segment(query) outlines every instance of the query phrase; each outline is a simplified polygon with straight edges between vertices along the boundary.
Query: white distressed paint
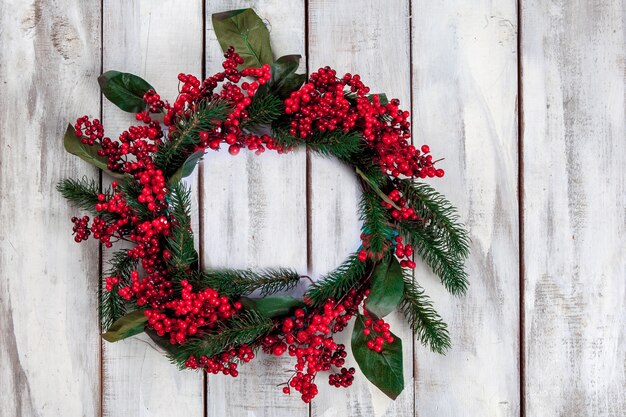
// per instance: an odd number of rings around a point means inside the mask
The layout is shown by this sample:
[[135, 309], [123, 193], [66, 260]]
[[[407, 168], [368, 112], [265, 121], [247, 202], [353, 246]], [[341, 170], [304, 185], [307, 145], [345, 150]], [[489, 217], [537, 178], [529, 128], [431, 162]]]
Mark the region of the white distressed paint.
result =
[[624, 4], [619, 2], [599, 2], [595, 3], [558, 1], [549, 3], [530, 1], [522, 3], [523, 60], [524, 162], [525, 281], [526, 389], [527, 415], [591, 416], [625, 416], [626, 412], [626, 207], [625, 53]]
[[62, 0], [54, 3], [0, 2], [0, 172], [0, 416], [65, 416], [69, 417], [92, 416], [99, 414], [99, 337], [97, 313], [98, 249], [94, 243], [79, 245], [72, 240], [70, 216], [78, 213], [54, 190], [57, 182], [67, 176], [97, 175], [96, 171], [77, 158], [67, 157], [62, 147], [62, 138], [69, 123], [85, 113], [99, 115], [99, 93], [95, 82], [100, 66], [99, 45], [100, 21], [99, 2], [88, 0], [79, 4]]
[[516, 10], [514, 0], [468, 2], [450, 1], [436, 3], [416, 2], [413, 8], [413, 106], [414, 142], [429, 144], [434, 155], [447, 158], [439, 164], [447, 173], [443, 179], [429, 181], [457, 206], [470, 231], [471, 253], [467, 263], [470, 285], [466, 297], [453, 298], [426, 267], [416, 270], [416, 279], [432, 297], [435, 306], [449, 326], [452, 347], [446, 356], [435, 355], [416, 344], [416, 414], [423, 416], [454, 417], [459, 416], [518, 416], [520, 412], [519, 391], [519, 315], [517, 165], [517, 89]]

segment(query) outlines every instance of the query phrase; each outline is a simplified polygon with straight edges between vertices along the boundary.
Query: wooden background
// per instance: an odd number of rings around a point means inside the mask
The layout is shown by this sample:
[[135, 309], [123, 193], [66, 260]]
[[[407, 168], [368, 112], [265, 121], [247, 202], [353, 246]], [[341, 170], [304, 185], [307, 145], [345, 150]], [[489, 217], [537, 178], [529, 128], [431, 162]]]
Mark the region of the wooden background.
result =
[[[256, 1], [144, 0], [0, 0], [0, 417], [59, 416], [277, 417], [412, 416], [429, 417], [490, 416], [626, 416], [626, 265], [625, 4], [618, 0], [441, 0], [260, 0]], [[99, 336], [95, 297], [101, 260], [106, 258], [95, 243], [76, 245], [69, 234], [72, 210], [53, 189], [62, 177], [100, 174], [80, 160], [64, 153], [61, 140], [67, 122], [85, 113], [102, 119], [112, 137], [131, 119], [100, 98], [96, 77], [104, 70], [115, 69], [137, 73], [151, 82], [164, 97], [175, 97], [178, 71], [207, 75], [219, 68], [221, 55], [209, 19], [213, 12], [252, 6], [269, 24], [275, 54], [301, 53], [306, 58], [303, 71], [330, 64], [342, 72], [358, 72], [374, 90], [399, 98], [412, 112], [415, 144], [428, 143], [437, 155], [445, 154], [446, 177], [434, 184], [455, 202], [471, 231], [470, 292], [463, 298], [450, 297], [424, 267], [415, 272], [449, 325], [454, 346], [444, 358], [415, 343], [399, 316], [391, 321], [405, 342], [405, 392], [392, 404], [360, 375], [351, 389], [339, 391], [320, 383], [321, 393], [310, 407], [278, 392], [291, 361], [262, 357], [234, 379], [178, 371], [142, 337], [113, 344], [102, 343]], [[289, 156], [241, 154], [234, 158], [224, 153], [210, 153], [194, 176], [196, 225], [204, 266], [289, 266], [318, 275], [335, 267], [355, 247], [360, 229], [355, 208], [358, 190], [350, 173], [335, 162], [297, 153]]]

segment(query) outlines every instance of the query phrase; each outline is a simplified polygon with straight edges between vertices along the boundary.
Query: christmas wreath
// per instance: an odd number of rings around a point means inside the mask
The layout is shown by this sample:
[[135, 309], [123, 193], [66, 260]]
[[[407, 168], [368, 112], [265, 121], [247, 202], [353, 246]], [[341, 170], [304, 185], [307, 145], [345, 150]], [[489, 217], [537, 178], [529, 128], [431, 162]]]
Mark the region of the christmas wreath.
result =
[[[297, 74], [300, 56], [291, 55], [273, 59], [268, 30], [251, 8], [213, 15], [214, 30], [225, 53], [223, 70], [201, 81], [193, 75], [179, 74], [179, 95], [172, 104], [164, 101], [146, 81], [132, 74], [110, 71], [98, 78], [104, 96], [124, 111], [136, 113], [137, 124], [122, 133], [116, 141], [106, 137], [100, 120], [83, 116], [67, 129], [64, 139], [65, 149], [116, 178], [105, 190], [95, 180], [61, 180], [57, 189], [71, 202], [95, 217], [72, 217], [75, 242], [93, 237], [109, 248], [118, 242], [127, 242], [111, 256], [109, 270], [104, 274], [99, 302], [104, 339], [113, 342], [145, 331], [180, 368], [198, 369], [237, 377], [239, 364], [251, 361], [258, 351], [295, 357], [295, 370], [282, 389], [286, 395], [296, 390], [307, 403], [317, 394], [316, 377], [319, 371], [329, 371], [328, 384], [342, 388], [352, 384], [355, 369], [345, 367], [346, 348], [332, 339], [355, 318], [350, 349], [365, 377], [393, 399], [403, 390], [401, 339], [393, 334], [384, 317], [397, 308], [403, 311], [419, 340], [441, 354], [451, 345], [446, 326], [412, 275], [414, 252], [431, 267], [452, 294], [462, 294], [468, 285], [463, 263], [468, 254], [468, 236], [451, 203], [420, 179], [444, 176], [426, 145], [412, 146], [408, 112], [400, 109], [398, 100], [372, 93], [357, 74], [340, 76], [327, 66], [309, 75]], [[212, 269], [200, 270], [191, 227], [190, 191], [180, 179], [189, 175], [207, 150], [224, 150], [235, 156], [245, 147], [259, 155], [268, 150], [286, 153], [304, 146], [308, 151], [335, 158], [352, 167], [363, 189], [359, 209], [363, 224], [360, 246], [341, 266], [310, 285], [302, 300], [282, 295], [305, 277], [289, 267], [257, 270]]]

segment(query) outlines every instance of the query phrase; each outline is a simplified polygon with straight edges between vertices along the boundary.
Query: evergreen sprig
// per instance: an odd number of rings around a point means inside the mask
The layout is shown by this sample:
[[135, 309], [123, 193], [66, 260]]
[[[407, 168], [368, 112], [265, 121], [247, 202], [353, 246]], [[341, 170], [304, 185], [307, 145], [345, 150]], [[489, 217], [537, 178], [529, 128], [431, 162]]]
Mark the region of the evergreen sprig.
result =
[[163, 143], [155, 154], [154, 159], [155, 164], [164, 171], [166, 178], [168, 178], [177, 170], [181, 167], [186, 160], [194, 151], [194, 147], [198, 144], [200, 132], [212, 130], [215, 126], [215, 121], [224, 121], [229, 112], [230, 106], [227, 102], [220, 100], [203, 100], [195, 109], [190, 117], [179, 122], [171, 132], [169, 138], [165, 139]]
[[255, 270], [220, 269], [208, 270], [194, 274], [190, 281], [195, 287], [202, 288], [213, 288], [221, 294], [234, 298], [251, 293], [258, 290], [261, 296], [265, 296], [279, 292], [290, 290], [300, 282], [301, 276], [294, 270], [286, 268], [265, 268], [267, 269]]
[[390, 225], [391, 220], [387, 210], [382, 205], [377, 194], [369, 189], [364, 189], [361, 198], [359, 208], [360, 220], [363, 221], [363, 232], [369, 235], [369, 244], [368, 251], [382, 256], [386, 249], [389, 245], [392, 232]]
[[341, 298], [353, 288], [364, 278], [368, 265], [358, 259], [356, 254], [352, 254], [337, 268], [327, 274], [310, 286], [305, 295], [306, 299], [310, 300], [313, 306], [321, 306], [329, 297], [337, 300]]
[[468, 285], [467, 274], [464, 268], [464, 258], [449, 250], [446, 240], [441, 236], [424, 227], [423, 221], [402, 221], [398, 223], [398, 228], [401, 235], [405, 236], [410, 244], [415, 248], [420, 256], [440, 278], [445, 287], [454, 295], [460, 295], [465, 293]]
[[198, 337], [190, 340], [174, 349], [168, 350], [168, 355], [172, 361], [181, 369], [185, 369], [185, 361], [191, 356], [198, 358], [203, 356], [212, 357], [223, 352], [228, 349], [240, 346], [244, 344], [250, 344], [270, 332], [274, 326], [274, 322], [260, 313], [253, 310], [245, 310], [238, 314], [228, 321], [221, 323], [217, 328]]
[[166, 247], [170, 253], [171, 257], [168, 262], [169, 267], [174, 276], [178, 278], [185, 277], [190, 269], [196, 266], [198, 262], [198, 255], [195, 249], [193, 232], [191, 228], [191, 190], [185, 186], [183, 182], [180, 181], [171, 186], [168, 194], [169, 204], [169, 211], [171, 226], [170, 233], [166, 240]]
[[269, 125], [281, 116], [284, 112], [284, 105], [282, 100], [277, 96], [268, 92], [258, 92], [253, 97], [251, 103], [247, 109], [249, 118], [245, 120], [244, 127], [263, 125]]
[[306, 146], [309, 150], [328, 157], [333, 156], [345, 161], [350, 159], [352, 155], [358, 152], [362, 144], [363, 140], [362, 136], [357, 132], [352, 131], [346, 133], [341, 130], [337, 130], [328, 132], [317, 132], [305, 139], [293, 136], [289, 133], [289, 129], [284, 126], [273, 126], [272, 132], [273, 136], [277, 143], [287, 148], [291, 148], [295, 149], [301, 146]]
[[426, 227], [434, 228], [433, 232], [441, 237], [450, 251], [460, 258], [466, 258], [469, 252], [469, 240], [468, 233], [463, 224], [459, 223], [459, 217], [456, 209], [443, 195], [427, 184], [413, 181], [409, 179], [399, 179], [400, 190], [409, 203], [409, 206], [413, 208], [424, 222]]
[[[118, 319], [126, 314], [126, 302], [115, 290], [109, 291], [100, 287], [100, 294], [99, 313], [103, 331], [105, 331]], [[135, 270], [137, 266], [137, 260], [129, 255], [126, 250], [119, 250], [114, 253], [108, 262], [109, 268], [105, 273], [103, 278], [115, 276], [119, 278], [120, 282], [118, 286], [124, 286], [129, 285], [131, 272]]]
[[413, 282], [411, 276], [406, 273], [404, 275], [404, 293], [400, 303], [400, 308], [403, 312], [417, 337], [423, 345], [430, 347], [432, 351], [443, 354], [450, 348], [451, 344], [449, 335], [446, 324], [434, 309], [431, 301], [424, 291], [417, 283]]
[[66, 199], [76, 206], [95, 215], [101, 215], [104, 213], [100, 213], [95, 210], [95, 206], [99, 203], [98, 195], [102, 193], [110, 197], [110, 189], [101, 192], [99, 184], [95, 180], [84, 177], [79, 180], [68, 178], [59, 182], [56, 187], [57, 191]]

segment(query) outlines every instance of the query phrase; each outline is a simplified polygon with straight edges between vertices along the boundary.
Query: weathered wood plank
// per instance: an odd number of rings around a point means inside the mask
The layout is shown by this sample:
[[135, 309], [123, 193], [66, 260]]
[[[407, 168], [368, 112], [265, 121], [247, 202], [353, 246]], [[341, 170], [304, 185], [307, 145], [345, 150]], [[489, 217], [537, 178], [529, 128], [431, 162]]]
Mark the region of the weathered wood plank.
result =
[[0, 318], [0, 417], [27, 416], [96, 416], [99, 412], [99, 340], [97, 315], [98, 249], [94, 242], [78, 245], [72, 240], [70, 216], [78, 214], [55, 190], [56, 183], [64, 177], [96, 176], [96, 171], [81, 160], [65, 153], [62, 142], [67, 123], [84, 114], [99, 115], [98, 87], [93, 81], [100, 68], [100, 23], [99, 2], [90, 0], [79, 3], [61, 0], [56, 2], [3, 2], [0, 6], [0, 129]]
[[429, 143], [434, 155], [447, 158], [438, 165], [447, 171], [444, 179], [429, 181], [454, 202], [471, 233], [471, 256], [467, 263], [470, 285], [467, 296], [458, 299], [449, 295], [429, 270], [421, 265], [414, 276], [432, 297], [436, 307], [448, 324], [453, 345], [447, 356], [436, 355], [416, 343], [416, 416], [519, 416], [519, 274], [518, 270], [517, 135], [516, 100], [517, 82], [516, 27], [516, 5], [514, 0], [473, 1], [413, 2], [413, 121], [414, 143]]
[[[209, 152], [203, 163], [201, 209], [202, 235], [202, 258], [205, 267], [250, 267], [289, 266], [306, 273], [306, 160], [303, 151], [283, 156], [268, 151], [260, 156], [244, 150], [234, 158], [224, 149], [219, 152]], [[286, 397], [276, 385], [287, 381], [290, 374], [286, 372], [294, 366], [291, 357], [275, 358], [262, 355], [253, 362], [242, 366], [238, 377], [234, 379], [223, 375], [209, 376], [207, 402], [208, 416], [294, 417], [308, 415], [308, 408], [295, 396]], [[241, 1], [206, 1], [206, 58], [208, 75], [220, 70], [223, 56], [211, 24], [211, 17], [213, 13], [251, 6], [263, 18], [270, 29], [272, 45], [275, 56], [297, 53], [304, 55], [304, 1], [291, 1], [288, 8], [279, 0]]]
[[[105, 71], [111, 69], [135, 73], [148, 81], [164, 99], [173, 101], [178, 93], [178, 72], [200, 75], [202, 63], [202, 2], [177, 2], [172, 0], [156, 2], [105, 0], [103, 4], [104, 32], [103, 66]], [[182, 416], [199, 417], [203, 415], [203, 379], [201, 374], [190, 371], [179, 372], [145, 335], [112, 344], [103, 341], [103, 416]], [[109, 135], [114, 137], [136, 122], [132, 114], [125, 113], [104, 99], [103, 110], [103, 122]]]
[[525, 333], [526, 395], [527, 415], [582, 416], [626, 416], [626, 244], [624, 237], [626, 229], [626, 150], [624, 77], [625, 65], [625, 16], [623, 2], [541, 2], [532, 0], [522, 3], [522, 48], [524, 132], [524, 195]]
[[[371, 86], [373, 92], [385, 92], [391, 97], [398, 97], [406, 109], [410, 109], [410, 35], [409, 2], [405, 0], [382, 2], [376, 0], [343, 2], [312, 0], [309, 4], [309, 54], [310, 72], [327, 65], [335, 68], [340, 76], [347, 72], [360, 74], [365, 83]], [[317, 277], [335, 268], [359, 247], [361, 223], [358, 219], [357, 207], [361, 192], [353, 173], [339, 161], [311, 156], [310, 208], [312, 241], [311, 252], [313, 276]], [[412, 333], [401, 315], [395, 313], [388, 317], [393, 330], [403, 341], [405, 390], [393, 403], [363, 376], [351, 355], [347, 363], [357, 368], [354, 384], [345, 391], [328, 386], [325, 375], [318, 382], [320, 393], [312, 405], [312, 416], [413, 416], [413, 387]], [[349, 348], [352, 326], [336, 337]]]

